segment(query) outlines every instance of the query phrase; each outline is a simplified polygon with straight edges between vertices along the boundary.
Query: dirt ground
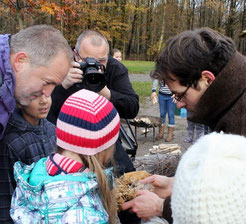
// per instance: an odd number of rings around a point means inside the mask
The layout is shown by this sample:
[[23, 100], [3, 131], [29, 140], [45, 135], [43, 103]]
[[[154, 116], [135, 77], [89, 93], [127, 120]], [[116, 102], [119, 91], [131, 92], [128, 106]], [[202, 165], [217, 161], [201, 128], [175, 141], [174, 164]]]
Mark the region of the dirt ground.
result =
[[[140, 133], [144, 129], [138, 126], [137, 131], [137, 142], [138, 144], [137, 157], [146, 155], [150, 151], [148, 150], [154, 146], [152, 145], [158, 145], [162, 143], [165, 143], [164, 138], [166, 137], [167, 133], [167, 127], [165, 131], [164, 137], [162, 140], [153, 142], [153, 129], [151, 128], [149, 133], [148, 133], [146, 137]], [[176, 143], [180, 145], [182, 153], [183, 152], [192, 144], [186, 143], [184, 143], [184, 140], [187, 136], [187, 122], [185, 118], [181, 118], [180, 116], [175, 116], [175, 126], [174, 139], [169, 143], [171, 144]], [[154, 105], [153, 104], [150, 98], [151, 97], [148, 97], [143, 105], [140, 105], [140, 109], [138, 115], [147, 115], [159, 117], [159, 108], [158, 104]], [[149, 75], [129, 75], [131, 83], [133, 81], [151, 81]], [[155, 137], [158, 133], [158, 128], [156, 128], [155, 131]], [[135, 132], [134, 126], [131, 126], [134, 133], [134, 130]]]
[[[149, 153], [149, 149], [153, 148], [154, 145], [158, 145], [162, 143], [171, 144], [172, 144], [176, 143], [180, 145], [181, 149], [182, 152], [186, 150], [191, 144], [187, 143], [184, 143], [184, 140], [187, 136], [187, 132], [186, 128], [187, 126], [187, 122], [185, 118], [181, 118], [180, 116], [175, 116], [175, 127], [174, 138], [171, 142], [167, 143], [166, 143], [164, 139], [167, 135], [167, 127], [165, 130], [164, 138], [161, 140], [157, 141], [153, 141], [153, 128], [149, 129], [149, 132], [148, 132], [146, 137], [140, 132], [145, 128], [137, 127], [137, 137], [136, 137], [138, 145], [137, 154], [136, 156], [143, 156]], [[138, 114], [139, 115], [150, 116], [154, 116], [159, 117], [159, 108], [157, 103], [157, 105], [153, 105], [149, 97], [146, 101], [144, 105], [140, 105], [140, 110]], [[158, 128], [155, 128], [155, 136], [157, 136], [159, 131]], [[135, 133], [135, 127], [131, 126], [133, 133]]]

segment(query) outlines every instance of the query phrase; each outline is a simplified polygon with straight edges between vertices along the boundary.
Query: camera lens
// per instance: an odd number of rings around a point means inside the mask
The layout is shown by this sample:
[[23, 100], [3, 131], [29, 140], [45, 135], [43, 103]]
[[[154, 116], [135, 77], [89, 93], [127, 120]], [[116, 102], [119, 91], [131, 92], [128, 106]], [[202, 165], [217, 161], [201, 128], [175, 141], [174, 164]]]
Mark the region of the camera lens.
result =
[[95, 92], [99, 92], [102, 88], [103, 89], [106, 84], [106, 82], [105, 77], [103, 73], [99, 72], [95, 69], [90, 69], [90, 71], [86, 71], [85, 76], [84, 74], [85, 88], [87, 88], [87, 89]]

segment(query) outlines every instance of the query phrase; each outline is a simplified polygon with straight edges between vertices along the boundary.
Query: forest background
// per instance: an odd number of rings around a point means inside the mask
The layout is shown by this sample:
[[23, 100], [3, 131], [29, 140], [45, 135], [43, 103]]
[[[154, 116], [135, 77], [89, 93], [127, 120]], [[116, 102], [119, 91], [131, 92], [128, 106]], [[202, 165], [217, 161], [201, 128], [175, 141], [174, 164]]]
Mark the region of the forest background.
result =
[[142, 60], [153, 61], [164, 46], [167, 39], [185, 30], [203, 27], [209, 27], [219, 31], [232, 38], [236, 43], [238, 50], [245, 55], [246, 51], [246, 41], [243, 36], [243, 32], [246, 28], [246, 0], [52, 0], [0, 0], [0, 33], [9, 33], [13, 34], [26, 27], [36, 24], [49, 24], [54, 26], [60, 30], [67, 39], [71, 47], [75, 46], [76, 39], [83, 30], [88, 29], [99, 30], [109, 39], [110, 48], [119, 48], [123, 53], [123, 58], [129, 60]]

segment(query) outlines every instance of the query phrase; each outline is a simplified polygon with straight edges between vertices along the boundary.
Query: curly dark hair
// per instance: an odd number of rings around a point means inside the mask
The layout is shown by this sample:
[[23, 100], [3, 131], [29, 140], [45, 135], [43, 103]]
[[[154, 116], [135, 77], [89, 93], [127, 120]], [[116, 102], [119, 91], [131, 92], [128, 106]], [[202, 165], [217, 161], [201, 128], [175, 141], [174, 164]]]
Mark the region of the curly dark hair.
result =
[[179, 81], [181, 85], [187, 86], [192, 84], [196, 87], [198, 82], [201, 77], [202, 71], [207, 70], [212, 72], [216, 77], [236, 51], [236, 46], [232, 39], [216, 31], [209, 28], [201, 28], [193, 31], [189, 30], [183, 32], [176, 36], [171, 38], [167, 41], [165, 46], [157, 58], [155, 70], [152, 74], [152, 77], [161, 80], [167, 79], [172, 80], [171, 74], [176, 77]]

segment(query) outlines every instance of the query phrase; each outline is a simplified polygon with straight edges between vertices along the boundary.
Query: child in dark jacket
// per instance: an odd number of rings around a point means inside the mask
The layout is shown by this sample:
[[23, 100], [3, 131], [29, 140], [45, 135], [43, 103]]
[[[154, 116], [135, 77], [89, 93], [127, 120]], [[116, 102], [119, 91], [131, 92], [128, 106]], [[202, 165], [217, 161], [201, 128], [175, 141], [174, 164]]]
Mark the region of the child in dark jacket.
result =
[[19, 223], [57, 223], [104, 224], [108, 223], [112, 224], [116, 224], [116, 201], [115, 196], [112, 190], [113, 186], [113, 177], [112, 168], [106, 168], [108, 163], [112, 161], [115, 145], [119, 135], [120, 123], [120, 119], [118, 114], [112, 103], [105, 98], [96, 93], [83, 89], [71, 95], [64, 103], [59, 114], [56, 126], [57, 142], [57, 152], [28, 166], [18, 161], [14, 167], [17, 186], [12, 198], [11, 211], [10, 211], [12, 219]]
[[51, 105], [51, 96], [47, 97], [43, 95], [33, 100], [28, 106], [22, 106], [16, 109], [9, 119], [5, 134], [0, 143], [0, 174], [1, 178], [0, 185], [0, 221], [4, 221], [8, 223], [12, 223], [9, 213], [11, 201], [11, 197], [16, 187], [16, 183], [14, 179], [13, 168], [15, 161], [21, 161], [26, 164], [31, 164], [48, 155], [55, 150], [56, 142], [55, 126], [46, 119], [48, 113]]

